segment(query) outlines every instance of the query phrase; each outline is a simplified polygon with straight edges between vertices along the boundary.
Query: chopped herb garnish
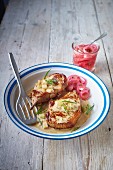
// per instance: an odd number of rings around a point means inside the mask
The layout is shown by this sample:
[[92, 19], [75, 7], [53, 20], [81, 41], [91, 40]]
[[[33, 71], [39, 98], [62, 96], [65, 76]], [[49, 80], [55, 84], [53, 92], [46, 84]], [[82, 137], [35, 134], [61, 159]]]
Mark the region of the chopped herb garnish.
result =
[[46, 78], [49, 73], [51, 69], [47, 71], [44, 77], [44, 80]]
[[48, 83], [46, 84], [50, 84], [50, 85], [54, 83], [57, 83], [57, 80], [55, 79], [49, 79], [45, 81]]
[[90, 106], [91, 105], [87, 105], [88, 107], [86, 111], [85, 112], [86, 115], [88, 115], [94, 107], [94, 105]]
[[63, 100], [62, 102], [73, 103], [77, 103], [75, 102]]
[[61, 106], [64, 108], [65, 112], [67, 112], [67, 105], [64, 103], [63, 102]]
[[36, 114], [40, 115], [38, 114], [42, 114], [42, 106], [41, 106], [36, 113]]
[[41, 122], [40, 118], [37, 118], [39, 123], [42, 125], [42, 120]]
[[65, 111], [67, 111], [67, 106], [65, 105], [63, 105]]
[[71, 132], [75, 131], [81, 127], [74, 127]]

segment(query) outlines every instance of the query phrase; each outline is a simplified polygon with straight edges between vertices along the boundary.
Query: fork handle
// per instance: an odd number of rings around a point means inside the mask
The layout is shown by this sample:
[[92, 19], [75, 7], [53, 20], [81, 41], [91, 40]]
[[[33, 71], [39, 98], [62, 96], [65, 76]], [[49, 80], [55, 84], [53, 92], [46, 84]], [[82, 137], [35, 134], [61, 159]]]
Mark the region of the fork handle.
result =
[[16, 79], [19, 87], [20, 92], [24, 94], [25, 92], [23, 88], [23, 86], [21, 82], [19, 73], [18, 68], [13, 55], [12, 53], [8, 53], [9, 57], [9, 58], [11, 65], [12, 68]]

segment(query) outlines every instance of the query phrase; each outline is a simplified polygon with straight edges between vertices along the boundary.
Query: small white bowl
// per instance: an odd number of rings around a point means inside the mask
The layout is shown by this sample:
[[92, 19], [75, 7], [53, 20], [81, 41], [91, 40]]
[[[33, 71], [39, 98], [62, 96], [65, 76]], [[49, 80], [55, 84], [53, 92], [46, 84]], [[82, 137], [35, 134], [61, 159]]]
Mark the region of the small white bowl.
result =
[[46, 64], [36, 65], [28, 68], [20, 72], [21, 78], [25, 91], [27, 91], [31, 89], [37, 81], [37, 80], [42, 78], [49, 69], [51, 69], [51, 74], [54, 73], [62, 73], [66, 75], [67, 76], [74, 74], [76, 74], [83, 77], [87, 79], [87, 87], [89, 87], [91, 91], [91, 97], [89, 100], [90, 103], [94, 104], [94, 108], [90, 117], [83, 126], [82, 126], [77, 130], [71, 133], [67, 132], [63, 134], [50, 134], [40, 131], [38, 128], [25, 125], [18, 117], [15, 110], [15, 103], [18, 96], [18, 87], [15, 78], [12, 79], [7, 86], [4, 93], [4, 105], [8, 115], [15, 125], [19, 127], [19, 128], [32, 135], [39, 137], [50, 139], [65, 139], [74, 138], [85, 134], [93, 130], [101, 124], [106, 117], [110, 108], [110, 96], [107, 88], [103, 82], [94, 74], [80, 67], [75, 66], [70, 64], [60, 63], [48, 63]]

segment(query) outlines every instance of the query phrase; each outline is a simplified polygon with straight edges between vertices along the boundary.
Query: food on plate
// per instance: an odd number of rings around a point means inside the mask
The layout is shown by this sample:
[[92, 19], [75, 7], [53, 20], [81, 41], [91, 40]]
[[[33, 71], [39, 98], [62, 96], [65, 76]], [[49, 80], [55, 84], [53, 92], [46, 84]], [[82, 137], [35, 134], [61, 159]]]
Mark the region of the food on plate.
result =
[[63, 92], [67, 86], [67, 79], [65, 75], [64, 74], [56, 73], [52, 74], [49, 76], [47, 75], [48, 71], [42, 80], [37, 80], [39, 81], [35, 84], [34, 88], [31, 93], [32, 104], [32, 108], [37, 104], [46, 102], [55, 97], [59, 94]]
[[84, 68], [91, 71], [94, 71], [95, 68], [94, 68], [96, 60], [97, 55], [100, 47], [96, 44], [90, 44], [92, 45], [86, 44], [82, 44], [74, 46], [74, 42], [72, 45], [73, 51], [73, 63], [76, 65]]
[[33, 109], [37, 108], [36, 115], [37, 115], [38, 127], [39, 129], [44, 130], [49, 133], [60, 133], [65, 131], [63, 130], [68, 130], [75, 131], [85, 123], [89, 117], [93, 109], [94, 105], [91, 106], [88, 101], [88, 100], [91, 96], [89, 87], [87, 87], [87, 80], [83, 77], [79, 76], [75, 74], [68, 77], [67, 78], [64, 74], [56, 73], [48, 75], [50, 71], [51, 70], [49, 70], [42, 79], [37, 82], [31, 92], [32, 109]]
[[46, 115], [48, 125], [51, 127], [62, 129], [66, 128], [70, 128], [74, 126], [81, 114], [81, 106], [79, 97], [76, 93], [76, 91], [72, 91], [74, 92], [69, 92], [64, 96], [61, 98], [54, 101], [55, 100], [51, 100], [49, 103], [48, 111]]
[[72, 75], [68, 77], [68, 86], [67, 87], [68, 91], [71, 91], [76, 90], [77, 93], [82, 100], [88, 100], [90, 97], [90, 90], [87, 86], [87, 80], [84, 78], [80, 76], [76, 75]]

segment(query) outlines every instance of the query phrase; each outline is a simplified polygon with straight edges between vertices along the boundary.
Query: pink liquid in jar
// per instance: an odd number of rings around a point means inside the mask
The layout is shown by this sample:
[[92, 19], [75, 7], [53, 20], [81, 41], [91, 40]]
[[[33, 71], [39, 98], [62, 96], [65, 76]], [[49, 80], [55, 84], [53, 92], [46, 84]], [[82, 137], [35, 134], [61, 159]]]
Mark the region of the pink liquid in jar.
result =
[[96, 59], [100, 46], [96, 44], [90, 44], [92, 45], [86, 44], [82, 44], [74, 46], [74, 42], [72, 45], [73, 51], [73, 64], [84, 68], [88, 70], [93, 72], [95, 69], [95, 65]]

